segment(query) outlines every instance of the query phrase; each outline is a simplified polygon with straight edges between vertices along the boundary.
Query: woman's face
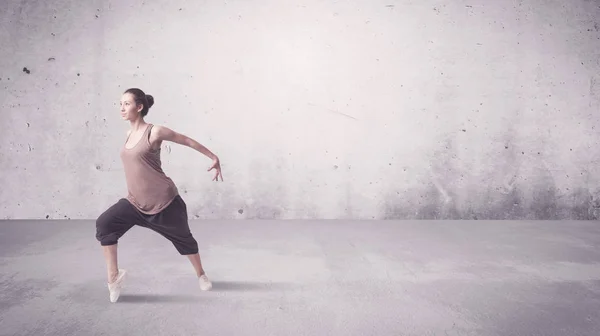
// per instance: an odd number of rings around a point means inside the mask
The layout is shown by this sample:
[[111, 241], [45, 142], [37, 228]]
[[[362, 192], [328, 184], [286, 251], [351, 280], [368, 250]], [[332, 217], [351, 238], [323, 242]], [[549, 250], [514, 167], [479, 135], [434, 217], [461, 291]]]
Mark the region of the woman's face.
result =
[[137, 119], [143, 106], [141, 105], [136, 105], [133, 95], [129, 93], [125, 93], [122, 97], [120, 104], [120, 109], [121, 115], [124, 120], [133, 120]]

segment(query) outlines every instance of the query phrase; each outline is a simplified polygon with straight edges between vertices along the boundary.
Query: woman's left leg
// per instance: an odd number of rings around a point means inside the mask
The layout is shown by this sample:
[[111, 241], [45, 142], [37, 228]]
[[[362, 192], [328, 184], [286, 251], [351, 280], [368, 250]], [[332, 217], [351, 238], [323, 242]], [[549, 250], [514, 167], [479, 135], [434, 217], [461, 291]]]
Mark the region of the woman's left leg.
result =
[[210, 290], [212, 286], [202, 265], [199, 253], [198, 243], [193, 236], [190, 230], [188, 221], [187, 208], [185, 203], [182, 198], [178, 195], [168, 207], [158, 214], [149, 216], [145, 215], [148, 227], [154, 231], [162, 235], [169, 240], [180, 254], [188, 257], [199, 279], [201, 290]]
[[196, 254], [187, 255], [188, 258], [192, 264], [196, 272], [198, 277], [200, 277], [205, 274], [205, 272], [202, 266], [202, 265], [199, 253], [194, 253]]

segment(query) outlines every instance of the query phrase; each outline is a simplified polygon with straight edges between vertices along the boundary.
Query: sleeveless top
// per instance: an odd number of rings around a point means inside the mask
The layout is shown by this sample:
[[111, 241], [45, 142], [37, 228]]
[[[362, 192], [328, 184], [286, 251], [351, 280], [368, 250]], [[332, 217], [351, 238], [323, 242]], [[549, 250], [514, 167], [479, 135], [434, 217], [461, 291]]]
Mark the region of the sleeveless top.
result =
[[123, 164], [128, 191], [127, 200], [141, 212], [145, 214], [157, 214], [166, 208], [175, 198], [179, 194], [176, 186], [172, 180], [162, 171], [160, 155], [161, 150], [152, 149], [149, 140], [151, 129], [153, 125], [149, 124], [137, 144], [132, 148], [126, 148], [128, 137], [120, 153], [121, 159]]

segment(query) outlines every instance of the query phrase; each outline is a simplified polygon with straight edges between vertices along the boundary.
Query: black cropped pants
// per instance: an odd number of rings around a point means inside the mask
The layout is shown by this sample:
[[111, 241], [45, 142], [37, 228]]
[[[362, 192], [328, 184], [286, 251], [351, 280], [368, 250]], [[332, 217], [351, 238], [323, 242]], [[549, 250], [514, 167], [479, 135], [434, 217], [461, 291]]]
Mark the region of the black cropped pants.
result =
[[100, 242], [102, 246], [107, 246], [117, 244], [118, 239], [122, 236], [135, 225], [141, 226], [152, 230], [160, 234], [169, 240], [181, 255], [189, 255], [198, 253], [198, 245], [189, 228], [186, 203], [178, 194], [171, 204], [158, 214], [150, 215], [142, 213], [130, 203], [127, 199], [123, 198], [109, 208], [96, 219], [96, 239]]

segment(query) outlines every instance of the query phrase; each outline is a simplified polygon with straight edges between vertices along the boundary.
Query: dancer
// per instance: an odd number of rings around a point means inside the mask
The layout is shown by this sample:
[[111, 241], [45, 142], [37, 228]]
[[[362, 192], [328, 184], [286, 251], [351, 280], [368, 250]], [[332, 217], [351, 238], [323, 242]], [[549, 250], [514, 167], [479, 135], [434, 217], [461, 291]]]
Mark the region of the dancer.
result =
[[164, 173], [161, 167], [160, 152], [162, 141], [169, 141], [190, 147], [212, 159], [212, 164], [207, 171], [215, 170], [213, 181], [223, 180], [219, 158], [205, 147], [194, 140], [165, 127], [146, 123], [144, 119], [154, 102], [153, 97], [136, 88], [132, 88], [125, 91], [120, 102], [122, 119], [130, 121], [131, 128], [127, 134], [127, 139], [120, 153], [124, 169], [128, 191], [127, 197], [121, 199], [100, 215], [96, 221], [96, 238], [101, 244], [106, 261], [110, 302], [117, 302], [127, 270], [117, 268], [117, 243], [119, 238], [135, 225], [148, 228], [160, 234], [169, 240], [180, 254], [188, 257], [196, 272], [201, 290], [209, 290], [213, 287], [203, 268], [199, 254], [198, 245], [189, 228], [186, 205], [173, 181]]

